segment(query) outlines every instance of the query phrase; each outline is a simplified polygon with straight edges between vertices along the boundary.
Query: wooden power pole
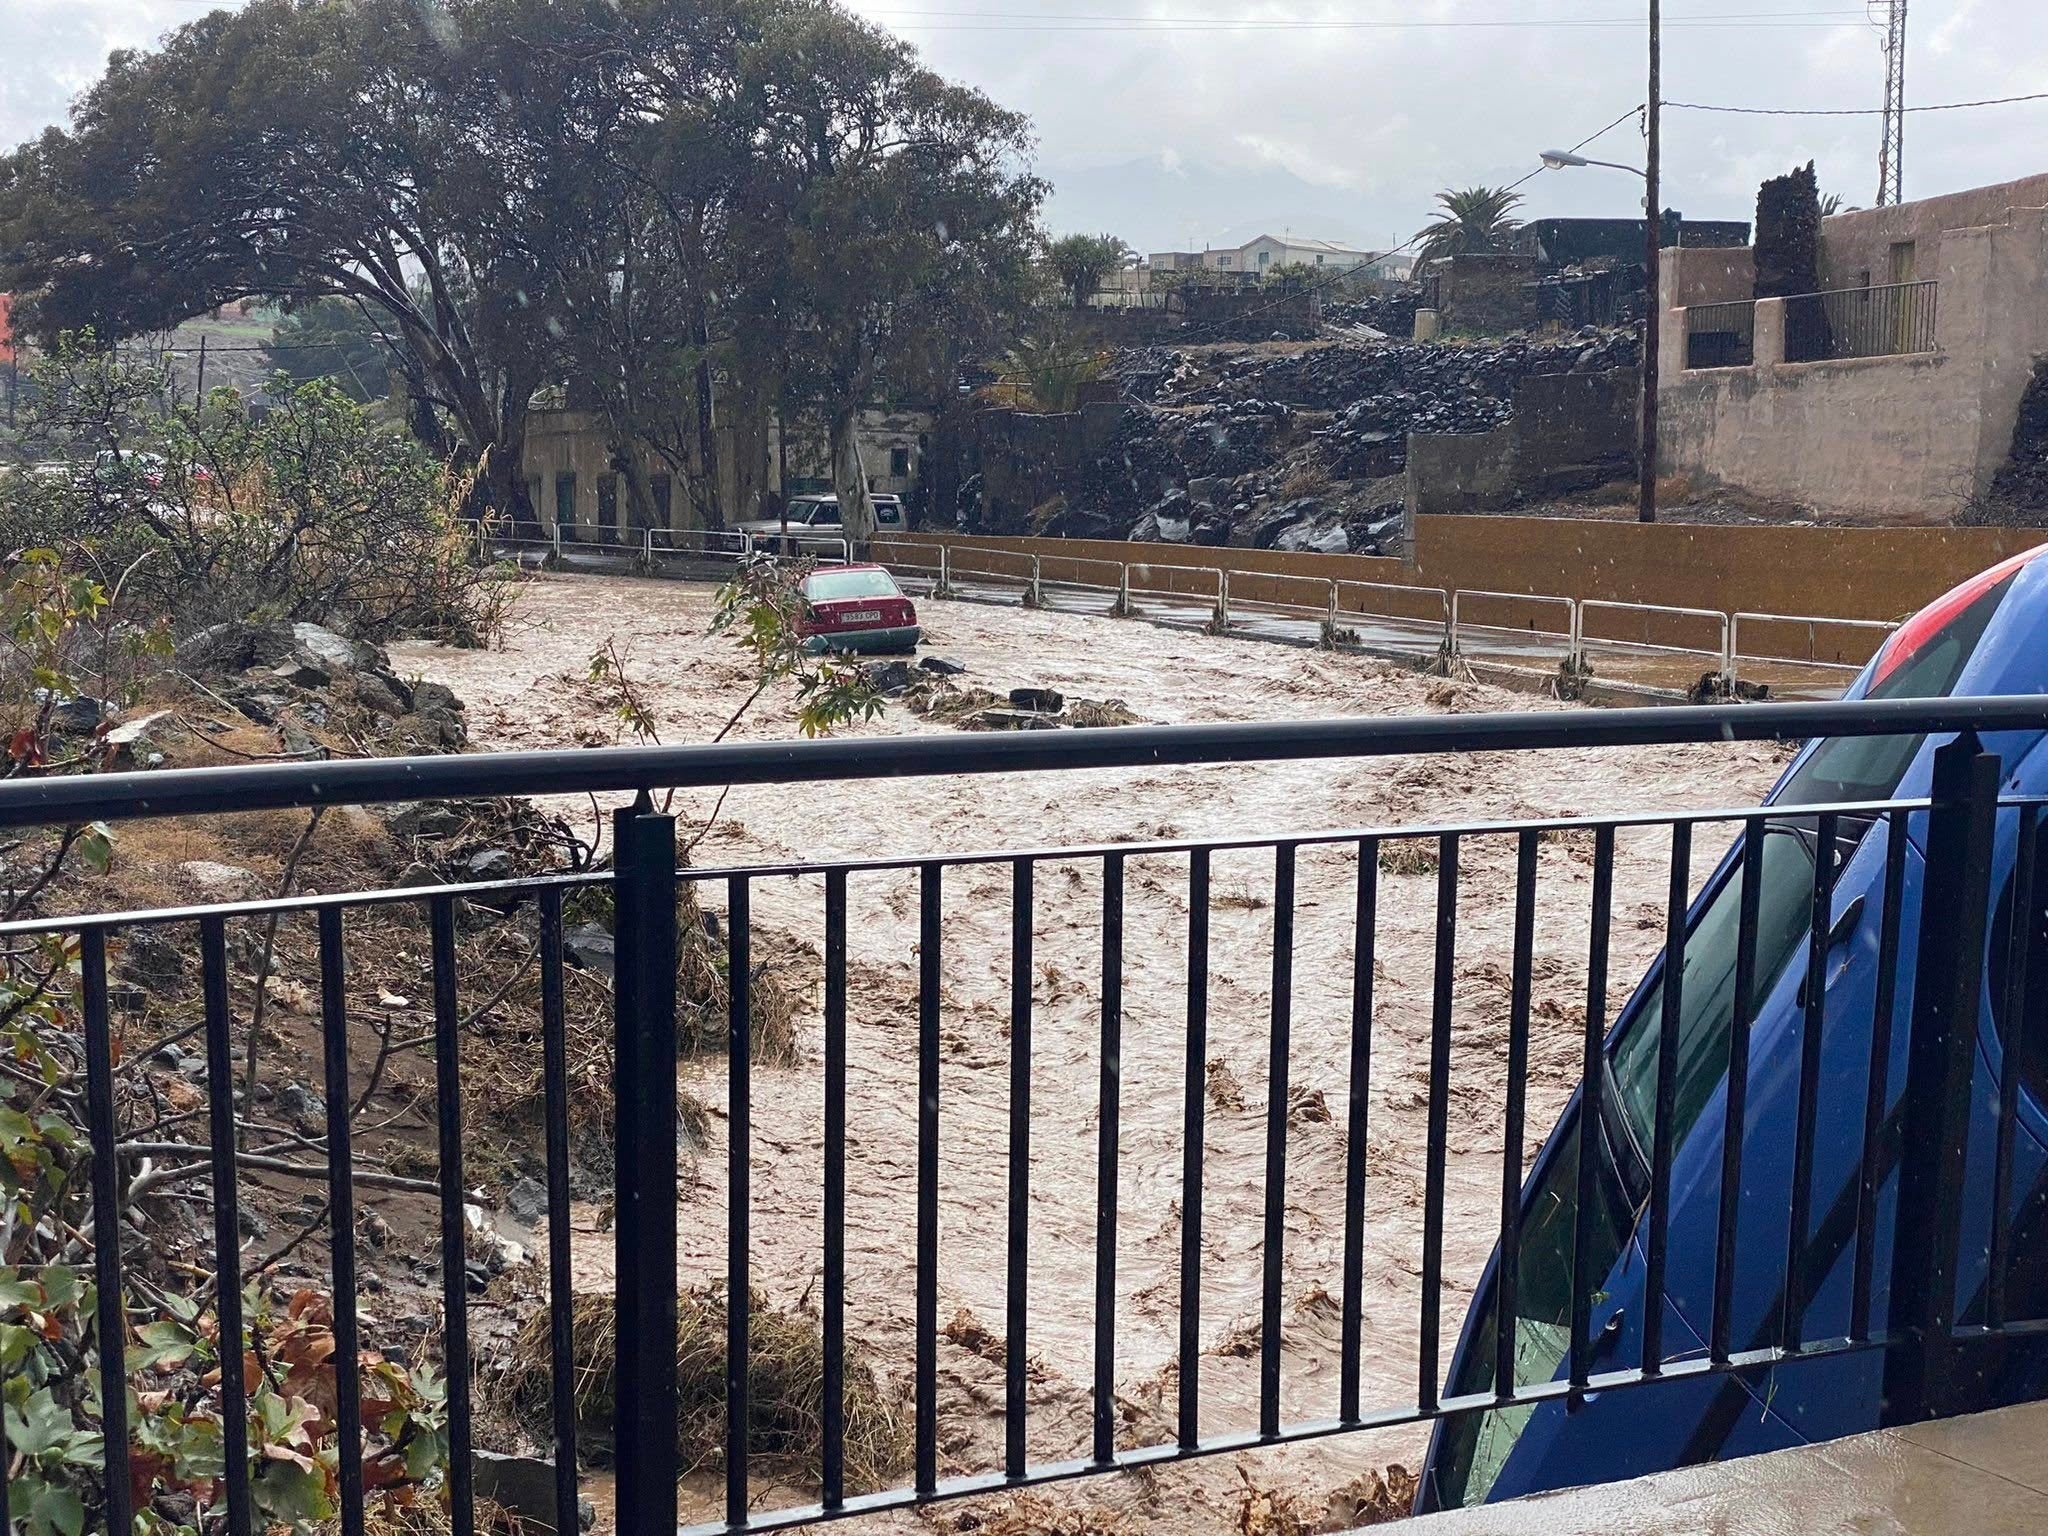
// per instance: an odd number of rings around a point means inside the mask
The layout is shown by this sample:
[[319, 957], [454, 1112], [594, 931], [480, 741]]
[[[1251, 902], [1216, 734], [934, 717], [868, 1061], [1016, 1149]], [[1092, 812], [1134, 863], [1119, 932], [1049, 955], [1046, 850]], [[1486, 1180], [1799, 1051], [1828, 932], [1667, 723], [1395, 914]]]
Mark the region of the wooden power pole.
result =
[[1648, 84], [1645, 111], [1645, 251], [1646, 273], [1645, 310], [1641, 349], [1642, 394], [1639, 415], [1639, 522], [1656, 522], [1657, 420], [1661, 311], [1660, 93], [1661, 89], [1660, 0], [1649, 0], [1649, 27]]

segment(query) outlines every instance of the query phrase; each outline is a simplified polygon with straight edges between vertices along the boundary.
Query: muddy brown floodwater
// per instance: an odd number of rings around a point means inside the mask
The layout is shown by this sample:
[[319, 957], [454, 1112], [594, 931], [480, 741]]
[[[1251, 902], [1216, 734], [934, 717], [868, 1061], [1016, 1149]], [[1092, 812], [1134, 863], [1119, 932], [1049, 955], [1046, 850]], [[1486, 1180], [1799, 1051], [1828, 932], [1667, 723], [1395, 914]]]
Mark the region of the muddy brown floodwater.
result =
[[[1754, 804], [1786, 761], [1777, 748], [1729, 745], [1206, 766], [733, 789], [697, 865], [1308, 832], [1369, 826]], [[1143, 721], [1161, 723], [1565, 707], [1365, 659], [1090, 617], [926, 602], [927, 651], [959, 660], [981, 686], [1048, 685], [1074, 696], [1123, 699]], [[1030, 1451], [1036, 1460], [1085, 1455], [1090, 1427], [1100, 983], [1100, 861], [1047, 861], [1035, 876], [1030, 1232]], [[614, 637], [669, 743], [709, 739], [749, 690], [746, 669], [728, 641], [707, 637], [710, 587], [626, 578], [563, 576], [533, 582], [499, 651], [399, 646], [402, 667], [448, 683], [465, 699], [477, 748], [557, 747], [616, 724], [584, 679], [592, 652]], [[1128, 859], [1116, 1261], [1117, 1385], [1127, 1446], [1171, 1440], [1178, 1312], [1187, 892], [1184, 854]], [[1205, 1435], [1256, 1428], [1274, 858], [1270, 850], [1215, 855], [1208, 1052], [1211, 1079], [1204, 1164], [1202, 1425]], [[849, 907], [848, 1330], [906, 1391], [913, 1346], [918, 900], [914, 873], [853, 875]], [[1345, 845], [1302, 849], [1297, 877], [1288, 1135], [1282, 1400], [1286, 1420], [1333, 1418], [1337, 1402], [1347, 1064], [1352, 995], [1355, 850]], [[940, 1319], [969, 1318], [1000, 1338], [1004, 1320], [1011, 874], [1000, 864], [948, 871], [943, 907]], [[1367, 1408], [1414, 1403], [1436, 874], [1402, 863], [1381, 879], [1370, 1102], [1363, 1351]], [[1460, 867], [1444, 1247], [1443, 1360], [1498, 1231], [1515, 849], [1512, 836], [1468, 839]], [[1420, 1457], [1422, 1430], [1335, 1438], [1075, 1485], [1054, 1495], [1117, 1511], [1129, 1531], [1234, 1532], [1245, 1480], [1292, 1494], [1311, 1510], [1363, 1472]], [[813, 997], [798, 1064], [753, 1076], [753, 1276], [772, 1302], [792, 1305], [814, 1290], [820, 1261], [821, 1029]], [[1584, 1002], [1590, 835], [1541, 844], [1528, 1088], [1532, 1155], [1574, 1085]], [[949, 1337], [939, 1347], [942, 1477], [1001, 1468], [1002, 1366]], [[1630, 987], [1661, 939], [1669, 834], [1623, 832], [1615, 868], [1613, 976]], [[723, 1281], [726, 1147], [721, 1116], [679, 1188], [680, 1280]], [[816, 953], [821, 943], [821, 879], [757, 881], [753, 921]], [[741, 739], [792, 736], [790, 699], [770, 695], [734, 733]], [[610, 1284], [610, 1237], [579, 1237], [579, 1288]], [[710, 1106], [725, 1103], [723, 1063], [711, 1058], [687, 1066], [685, 1083]], [[894, 703], [858, 735], [945, 733]], [[1727, 840], [1702, 837], [1690, 874], [1697, 889]], [[814, 1490], [763, 1486], [762, 1504], [810, 1501]], [[863, 1530], [932, 1529], [917, 1516], [861, 1521]], [[713, 794], [680, 795], [681, 815], [703, 818]], [[715, 1512], [693, 1484], [686, 1517]]]

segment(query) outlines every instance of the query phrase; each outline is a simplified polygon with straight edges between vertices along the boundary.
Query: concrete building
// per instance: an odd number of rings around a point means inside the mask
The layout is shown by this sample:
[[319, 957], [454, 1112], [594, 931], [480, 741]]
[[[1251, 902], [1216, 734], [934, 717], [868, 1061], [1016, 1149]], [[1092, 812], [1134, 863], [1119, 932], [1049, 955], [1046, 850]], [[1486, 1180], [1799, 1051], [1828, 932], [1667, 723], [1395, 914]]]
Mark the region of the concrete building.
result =
[[1668, 249], [1663, 253], [1664, 293], [1659, 449], [1661, 471], [1863, 522], [1951, 522], [1985, 486], [2010, 453], [2021, 395], [2048, 350], [2048, 174], [2004, 184], [1827, 218], [1820, 236], [1821, 295], [1755, 300], [1753, 260], [1748, 250]]
[[[537, 517], [550, 531], [559, 528], [565, 541], [633, 542], [643, 530], [632, 516], [621, 463], [598, 416], [583, 410], [551, 409], [531, 413], [522, 470]], [[762, 503], [802, 491], [830, 490], [829, 453], [822, 423], [798, 421], [786, 433], [772, 416], [751, 434], [724, 425], [718, 429], [721, 511], [726, 524], [762, 514]], [[911, 496], [917, 486], [933, 419], [927, 412], [863, 410], [859, 432], [862, 458], [872, 492]], [[674, 466], [648, 449], [637, 453], [637, 467], [647, 486], [653, 526], [675, 532], [704, 526], [704, 521]]]

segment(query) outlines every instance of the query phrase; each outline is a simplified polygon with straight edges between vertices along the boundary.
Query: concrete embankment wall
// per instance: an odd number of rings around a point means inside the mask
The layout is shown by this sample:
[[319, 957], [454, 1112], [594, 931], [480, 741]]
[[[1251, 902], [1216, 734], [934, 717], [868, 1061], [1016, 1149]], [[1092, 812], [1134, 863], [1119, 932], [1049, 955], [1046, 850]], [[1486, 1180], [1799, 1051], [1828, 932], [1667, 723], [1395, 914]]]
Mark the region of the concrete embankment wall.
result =
[[1213, 596], [1216, 570], [1229, 570], [1232, 600], [1320, 606], [1330, 580], [1537, 594], [1704, 609], [1885, 620], [1906, 616], [1965, 578], [2023, 549], [2048, 541], [2048, 530], [1984, 528], [1861, 528], [1655, 524], [1523, 517], [1418, 516], [1413, 560], [1151, 543], [920, 533], [893, 542], [901, 559], [935, 561], [915, 547], [948, 543], [962, 572], [1028, 577], [1031, 555], [1040, 556], [1042, 579], [1113, 586], [1117, 564], [1131, 563], [1133, 585], [1143, 590]]

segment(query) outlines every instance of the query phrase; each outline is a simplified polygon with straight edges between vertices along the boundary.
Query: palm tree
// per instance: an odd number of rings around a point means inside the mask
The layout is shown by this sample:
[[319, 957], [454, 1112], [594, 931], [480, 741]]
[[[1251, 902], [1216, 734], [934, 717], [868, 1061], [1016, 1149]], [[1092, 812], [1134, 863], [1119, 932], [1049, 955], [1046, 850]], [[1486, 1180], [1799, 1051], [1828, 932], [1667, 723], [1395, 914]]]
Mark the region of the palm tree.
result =
[[1446, 215], [1421, 230], [1416, 238], [1422, 242], [1416, 255], [1419, 261], [1472, 252], [1498, 252], [1506, 249], [1509, 235], [1521, 224], [1510, 212], [1521, 203], [1520, 194], [1509, 189], [1479, 186], [1457, 191], [1444, 190], [1436, 196]]

